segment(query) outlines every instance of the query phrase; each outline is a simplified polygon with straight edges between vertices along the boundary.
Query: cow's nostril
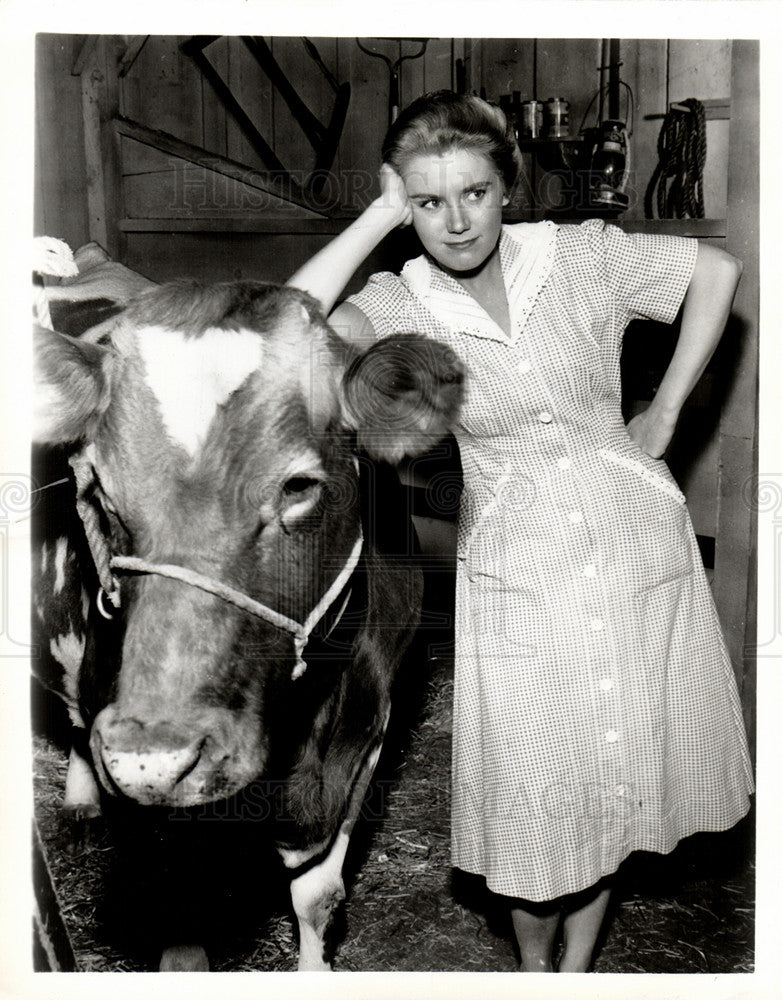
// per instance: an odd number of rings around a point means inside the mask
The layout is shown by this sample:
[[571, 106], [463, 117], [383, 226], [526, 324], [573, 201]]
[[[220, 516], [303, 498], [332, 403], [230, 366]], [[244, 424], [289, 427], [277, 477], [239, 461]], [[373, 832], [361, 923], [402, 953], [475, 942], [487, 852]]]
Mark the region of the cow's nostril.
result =
[[102, 783], [110, 793], [123, 795], [146, 804], [176, 804], [179, 799], [193, 792], [188, 787], [194, 784], [198, 787], [213, 777], [213, 767], [207, 766], [200, 772], [208, 736], [202, 732], [186, 732], [180, 727], [168, 722], [145, 725], [134, 718], [120, 718], [109, 708], [100, 713], [95, 722], [91, 739], [93, 754]]
[[192, 762], [184, 768], [177, 779], [176, 783], [178, 784], [187, 778], [195, 769], [201, 760], [202, 760], [204, 748], [208, 738], [205, 735], [196, 748], [196, 753], [193, 757]]
[[262, 770], [265, 760], [263, 748], [249, 743], [247, 731], [237, 724], [235, 716], [224, 710], [211, 709], [172, 721], [156, 719], [146, 722], [144, 713], [121, 708], [115, 704], [106, 707], [95, 719], [90, 738], [90, 746], [97, 774], [105, 790], [112, 795], [130, 798], [142, 804], [181, 807], [196, 805], [228, 797], [254, 779]]

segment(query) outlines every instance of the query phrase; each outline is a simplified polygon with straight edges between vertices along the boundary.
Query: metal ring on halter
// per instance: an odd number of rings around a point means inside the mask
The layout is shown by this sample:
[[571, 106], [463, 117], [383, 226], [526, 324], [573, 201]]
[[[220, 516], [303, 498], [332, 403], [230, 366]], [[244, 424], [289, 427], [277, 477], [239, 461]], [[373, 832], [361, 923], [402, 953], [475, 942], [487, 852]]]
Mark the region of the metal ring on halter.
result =
[[114, 615], [106, 610], [104, 602], [104, 598], [108, 596], [103, 587], [99, 587], [97, 594], [96, 602], [99, 613], [105, 618], [109, 620], [113, 619]]

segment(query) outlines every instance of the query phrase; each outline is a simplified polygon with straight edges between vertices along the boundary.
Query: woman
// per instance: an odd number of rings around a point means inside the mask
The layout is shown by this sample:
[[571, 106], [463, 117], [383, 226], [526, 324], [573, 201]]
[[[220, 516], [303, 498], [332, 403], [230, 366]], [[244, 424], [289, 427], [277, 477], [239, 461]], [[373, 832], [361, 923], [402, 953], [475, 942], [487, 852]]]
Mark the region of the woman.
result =
[[[633, 850], [667, 852], [694, 831], [728, 829], [747, 812], [751, 775], [737, 692], [683, 497], [660, 457], [670, 442], [681, 407], [706, 366], [727, 320], [740, 272], [740, 262], [712, 246], [673, 237], [627, 235], [598, 220], [559, 227], [550, 222], [503, 226], [500, 215], [519, 172], [519, 151], [502, 113], [477, 97], [442, 92], [416, 100], [391, 127], [383, 148], [382, 195], [348, 228], [289, 281], [317, 297], [328, 313], [355, 269], [395, 226], [412, 224], [426, 252], [395, 274], [381, 273], [334, 311], [329, 320], [341, 335], [363, 342], [395, 332], [421, 332], [450, 344], [468, 371], [466, 403], [456, 432], [465, 477], [458, 529], [452, 829], [453, 866], [484, 876], [490, 889], [508, 898], [524, 971], [553, 971], [552, 951], [560, 922], [564, 938], [558, 971], [587, 971], [608, 901], [611, 875]], [[681, 331], [673, 358], [650, 407], [625, 426], [621, 416], [619, 361], [623, 330], [635, 316], [672, 323], [683, 303]]]

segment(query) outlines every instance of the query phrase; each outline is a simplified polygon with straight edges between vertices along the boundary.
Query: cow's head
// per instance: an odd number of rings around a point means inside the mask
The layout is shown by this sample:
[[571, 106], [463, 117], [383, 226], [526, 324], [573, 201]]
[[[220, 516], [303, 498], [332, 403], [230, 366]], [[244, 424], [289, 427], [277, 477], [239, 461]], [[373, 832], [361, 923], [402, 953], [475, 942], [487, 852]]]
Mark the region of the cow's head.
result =
[[[91, 483], [84, 498], [96, 508], [112, 554], [181, 568], [231, 589], [297, 622], [303, 622], [343, 567], [361, 532], [354, 445], [392, 463], [430, 448], [452, 422], [461, 396], [461, 371], [449, 349], [415, 335], [388, 338], [359, 356], [324, 323], [310, 299], [293, 289], [244, 282], [207, 286], [186, 282], [155, 288], [130, 304], [101, 343], [83, 342], [40, 329], [36, 354], [37, 410], [35, 437], [41, 442], [73, 444]], [[264, 723], [272, 693], [297, 682], [293, 636], [268, 621], [183, 580], [146, 573], [121, 573], [122, 662], [81, 688], [86, 714], [93, 719], [91, 746], [99, 776], [106, 789], [149, 803], [189, 805], [230, 795], [263, 772], [269, 750]]]

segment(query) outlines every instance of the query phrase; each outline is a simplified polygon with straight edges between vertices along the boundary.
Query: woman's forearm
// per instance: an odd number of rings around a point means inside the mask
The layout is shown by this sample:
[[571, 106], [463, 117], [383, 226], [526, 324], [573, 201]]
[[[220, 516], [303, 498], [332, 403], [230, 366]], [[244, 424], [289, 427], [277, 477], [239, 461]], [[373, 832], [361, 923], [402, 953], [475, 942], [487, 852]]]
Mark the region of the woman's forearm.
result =
[[676, 348], [654, 400], [654, 408], [676, 418], [690, 393], [701, 376], [721, 337], [728, 318], [742, 269], [740, 261], [725, 252], [706, 244], [700, 244], [698, 250], [698, 256], [692, 278], [684, 300], [680, 332]]
[[381, 171], [383, 193], [347, 228], [318, 252], [285, 283], [308, 292], [319, 301], [324, 313], [328, 315], [348, 282], [357, 269], [381, 241], [394, 229], [410, 221], [410, 207], [400, 181], [396, 175], [389, 179], [388, 174]]
[[700, 244], [696, 264], [684, 301], [680, 333], [674, 354], [650, 406], [627, 424], [628, 435], [645, 452], [656, 459], [663, 455], [672, 437], [682, 406], [701, 376], [719, 341], [727, 321], [742, 268], [739, 261], [723, 251], [706, 244]]

